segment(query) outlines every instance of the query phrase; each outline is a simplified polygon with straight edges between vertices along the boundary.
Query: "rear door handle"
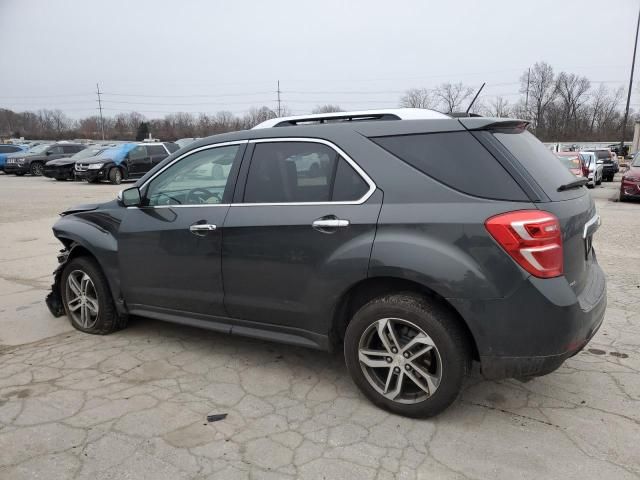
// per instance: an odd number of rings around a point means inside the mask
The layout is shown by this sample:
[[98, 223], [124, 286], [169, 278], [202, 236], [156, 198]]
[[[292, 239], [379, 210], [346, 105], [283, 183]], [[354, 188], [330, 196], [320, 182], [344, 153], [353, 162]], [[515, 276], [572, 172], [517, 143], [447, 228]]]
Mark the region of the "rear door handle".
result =
[[194, 224], [189, 227], [189, 230], [194, 234], [200, 236], [204, 235], [209, 232], [217, 230], [217, 226], [213, 224]]

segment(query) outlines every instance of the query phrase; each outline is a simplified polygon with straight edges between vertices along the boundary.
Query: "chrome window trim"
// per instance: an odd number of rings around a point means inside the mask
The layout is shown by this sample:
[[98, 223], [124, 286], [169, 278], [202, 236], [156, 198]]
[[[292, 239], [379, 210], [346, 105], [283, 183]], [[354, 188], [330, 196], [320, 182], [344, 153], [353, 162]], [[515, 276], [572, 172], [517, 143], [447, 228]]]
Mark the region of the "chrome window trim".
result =
[[174, 164], [184, 158], [193, 154], [204, 150], [227, 146], [236, 145], [247, 144], [249, 140], [240, 140], [236, 141], [224, 142], [202, 146], [184, 153], [170, 162], [162, 168], [140, 186], [139, 189], [143, 189], [144, 188], [159, 175]]
[[601, 220], [600, 215], [596, 213], [592, 218], [585, 223], [583, 231], [583, 239], [587, 239], [588, 233], [591, 227], [595, 224], [599, 225], [601, 224]]
[[317, 138], [305, 137], [283, 137], [279, 138], [273, 138], [255, 139], [249, 140], [249, 144], [264, 143], [287, 142], [296, 142], [317, 143], [326, 145], [340, 155], [356, 172], [365, 182], [369, 187], [368, 191], [358, 200], [350, 201], [303, 202], [285, 202], [263, 203], [231, 203], [231, 207], [273, 206], [311, 206], [334, 205], [359, 205], [365, 203], [373, 194], [377, 188], [377, 186], [364, 170], [339, 147], [333, 143], [327, 140]]
[[205, 150], [215, 148], [234, 145], [262, 143], [285, 142], [297, 142], [316, 143], [323, 144], [331, 148], [343, 158], [369, 186], [368, 190], [360, 199], [352, 201], [301, 202], [257, 203], [195, 204], [197, 205], [162, 205], [138, 207], [125, 207], [138, 209], [141, 208], [154, 208], [229, 207], [276, 206], [312, 206], [335, 205], [359, 205], [365, 203], [373, 194], [377, 188], [377, 186], [364, 170], [348, 155], [339, 147], [330, 141], [322, 139], [309, 137], [283, 137], [279, 138], [270, 138], [234, 141], [217, 143], [196, 148], [178, 157], [166, 165], [141, 185], [139, 189], [143, 189], [160, 174], [180, 160], [194, 153]]

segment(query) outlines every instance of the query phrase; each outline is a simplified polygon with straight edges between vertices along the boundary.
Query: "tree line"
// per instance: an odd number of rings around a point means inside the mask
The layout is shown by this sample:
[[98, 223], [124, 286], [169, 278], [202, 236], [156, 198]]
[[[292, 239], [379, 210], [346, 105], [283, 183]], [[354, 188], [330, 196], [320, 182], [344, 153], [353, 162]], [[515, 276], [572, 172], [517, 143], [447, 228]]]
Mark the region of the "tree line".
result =
[[[601, 83], [595, 88], [587, 77], [563, 71], [555, 73], [551, 65], [540, 61], [520, 76], [519, 96], [512, 102], [501, 96], [487, 98], [480, 95], [471, 108], [471, 112], [485, 116], [522, 118], [529, 121], [531, 130], [543, 141], [605, 141], [618, 140], [622, 132], [624, 88], [612, 89]], [[73, 120], [60, 109], [19, 112], [0, 108], [0, 135], [42, 139], [102, 138], [103, 129], [105, 139], [140, 140], [150, 134], [165, 141], [188, 137], [200, 137], [231, 131], [251, 128], [259, 123], [277, 116], [274, 110], [266, 106], [251, 108], [246, 114], [239, 116], [227, 111], [221, 111], [214, 114], [172, 113], [160, 118], [148, 119], [136, 111], [104, 117], [102, 124], [98, 115]], [[429, 108], [444, 112], [459, 112], [467, 109], [477, 90], [461, 82], [455, 83], [447, 82], [431, 88], [419, 87], [408, 89], [398, 102], [400, 107]], [[311, 113], [342, 111], [340, 105], [326, 104], [315, 108]], [[633, 133], [634, 114], [630, 116], [625, 129], [625, 139], [630, 140]], [[281, 112], [281, 116], [290, 115], [286, 106]]]

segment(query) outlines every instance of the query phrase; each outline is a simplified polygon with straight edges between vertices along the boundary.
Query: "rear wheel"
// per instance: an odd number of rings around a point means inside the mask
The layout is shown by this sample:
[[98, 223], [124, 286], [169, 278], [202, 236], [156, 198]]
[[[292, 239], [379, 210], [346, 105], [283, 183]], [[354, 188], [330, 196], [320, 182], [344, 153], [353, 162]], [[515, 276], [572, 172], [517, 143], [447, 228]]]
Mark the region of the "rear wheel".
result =
[[376, 405], [397, 414], [412, 417], [428, 417], [438, 414], [448, 407], [457, 397], [470, 364], [470, 350], [464, 332], [459, 326], [455, 317], [443, 307], [422, 297], [408, 293], [384, 296], [369, 302], [357, 312], [347, 327], [344, 344], [346, 365], [354, 381], [361, 391]]
[[124, 326], [123, 319], [118, 317], [107, 281], [99, 266], [93, 259], [86, 257], [78, 257], [71, 260], [65, 267], [62, 274], [60, 287], [65, 310], [74, 328], [87, 333], [104, 335], [112, 332]]
[[111, 184], [117, 185], [121, 184], [122, 178], [122, 174], [121, 170], [117, 167], [112, 167], [109, 171], [108, 177]]
[[30, 166], [30, 171], [31, 175], [37, 176], [41, 176], [43, 172], [43, 164], [40, 162], [32, 162]]

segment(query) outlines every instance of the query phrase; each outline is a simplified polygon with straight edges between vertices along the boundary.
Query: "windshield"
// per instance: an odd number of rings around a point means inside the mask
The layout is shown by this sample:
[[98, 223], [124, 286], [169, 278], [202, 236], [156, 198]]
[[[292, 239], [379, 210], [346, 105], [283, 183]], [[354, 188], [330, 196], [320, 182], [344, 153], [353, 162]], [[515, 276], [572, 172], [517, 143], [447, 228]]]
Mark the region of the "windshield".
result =
[[98, 148], [94, 147], [89, 147], [73, 155], [71, 158], [75, 160], [79, 160], [95, 156], [99, 154], [103, 151], [106, 150], [106, 147], [102, 147]]
[[42, 144], [31, 148], [28, 152], [30, 154], [39, 154], [44, 152], [51, 146], [48, 144]]
[[580, 167], [580, 160], [578, 156], [566, 157], [568, 156], [559, 156], [560, 161], [569, 169], [579, 169]]

